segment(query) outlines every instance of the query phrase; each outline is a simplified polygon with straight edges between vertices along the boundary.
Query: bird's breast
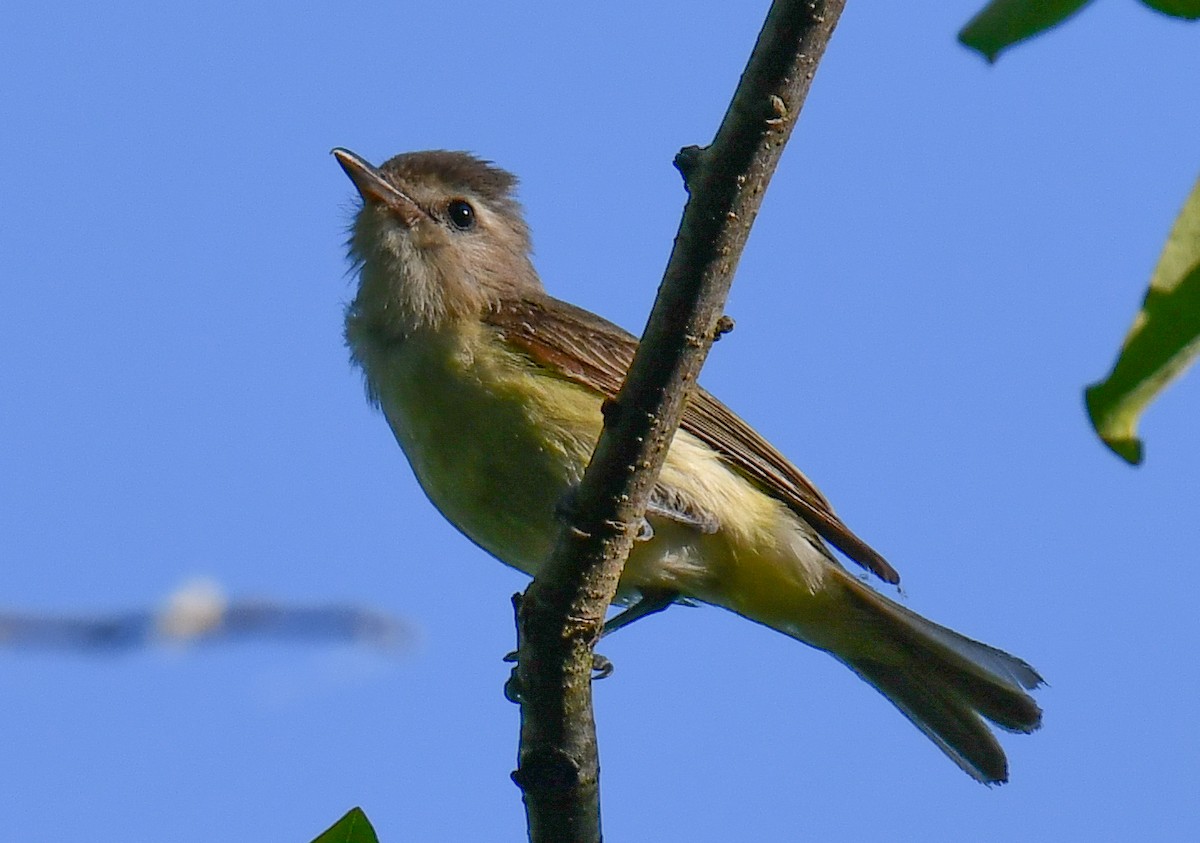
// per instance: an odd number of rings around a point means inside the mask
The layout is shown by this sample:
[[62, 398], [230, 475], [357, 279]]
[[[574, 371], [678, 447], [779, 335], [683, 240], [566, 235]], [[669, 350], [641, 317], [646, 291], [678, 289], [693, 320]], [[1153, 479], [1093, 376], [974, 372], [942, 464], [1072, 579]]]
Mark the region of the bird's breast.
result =
[[504, 562], [531, 574], [551, 550], [559, 527], [554, 510], [569, 486], [578, 482], [601, 426], [600, 398], [578, 386], [548, 374], [508, 347], [494, 331], [478, 323], [412, 335], [400, 344], [364, 354], [357, 353], [391, 428], [429, 499], [462, 533]]

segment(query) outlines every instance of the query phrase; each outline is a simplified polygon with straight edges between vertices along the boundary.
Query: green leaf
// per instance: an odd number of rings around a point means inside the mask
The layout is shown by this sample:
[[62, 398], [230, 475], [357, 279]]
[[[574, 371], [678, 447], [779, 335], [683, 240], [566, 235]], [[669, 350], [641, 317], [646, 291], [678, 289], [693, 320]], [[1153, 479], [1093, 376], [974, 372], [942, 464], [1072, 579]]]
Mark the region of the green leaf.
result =
[[1142, 0], [1143, 4], [1165, 14], [1186, 19], [1200, 19], [1200, 0]]
[[1001, 51], [1021, 41], [1028, 39], [1059, 24], [1078, 11], [1091, 0], [993, 0], [969, 21], [958, 34], [958, 39], [962, 44], [979, 52], [990, 62], [994, 62]]
[[378, 839], [369, 821], [361, 808], [355, 807], [348, 812], [331, 827], [312, 841], [312, 843], [378, 843]]
[[1087, 388], [1085, 398], [1092, 424], [1102, 439], [1112, 450], [1132, 464], [1141, 463], [1144, 447], [1135, 432], [1144, 409], [1170, 381], [1179, 375], [1200, 352], [1200, 182], [1199, 178], [1171, 231], [1151, 280], [1142, 308], [1126, 337], [1113, 369], [1106, 379]]

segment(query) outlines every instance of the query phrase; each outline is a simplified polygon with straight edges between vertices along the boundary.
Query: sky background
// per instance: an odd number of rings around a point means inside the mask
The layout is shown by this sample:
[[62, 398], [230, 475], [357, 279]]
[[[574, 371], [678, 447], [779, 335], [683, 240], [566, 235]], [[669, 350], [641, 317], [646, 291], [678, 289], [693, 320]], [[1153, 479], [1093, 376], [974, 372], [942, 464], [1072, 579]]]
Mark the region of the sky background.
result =
[[[541, 274], [551, 291], [640, 332], [668, 255], [685, 196], [670, 159], [680, 146], [711, 140], [761, 24], [767, 2], [448, 4], [13, 3], [0, 15], [0, 608], [44, 613], [153, 607], [190, 576], [214, 576], [233, 597], [363, 603], [398, 615], [416, 632], [397, 655], [344, 645], [264, 643], [93, 656], [0, 649], [0, 837], [24, 841], [308, 841], [353, 805], [363, 805], [384, 841], [524, 839], [524, 811], [513, 783], [518, 711], [501, 696], [514, 634], [509, 596], [526, 582], [463, 540], [425, 501], [382, 418], [368, 407], [341, 340], [342, 308], [353, 292], [342, 249], [356, 194], [328, 151], [344, 145], [377, 162], [403, 150], [469, 149], [519, 174]], [[881, 697], [829, 657], [716, 609], [673, 609], [603, 643], [617, 673], [596, 687], [605, 836], [611, 840], [1194, 840], [1200, 820], [1200, 619], [1196, 615], [1200, 381], [1184, 377], [1148, 413], [1146, 465], [1132, 470], [1098, 444], [1083, 416], [1082, 387], [1106, 373], [1136, 310], [1166, 234], [1200, 167], [1200, 29], [1155, 15], [1131, 0], [1106, 0], [990, 67], [953, 38], [981, 2], [850, 2], [762, 209], [727, 306], [738, 328], [716, 346], [702, 380], [815, 479], [847, 522], [902, 571], [907, 606], [1031, 661], [1048, 679], [1040, 734], [1006, 737], [1013, 781], [993, 790], [970, 781]]]

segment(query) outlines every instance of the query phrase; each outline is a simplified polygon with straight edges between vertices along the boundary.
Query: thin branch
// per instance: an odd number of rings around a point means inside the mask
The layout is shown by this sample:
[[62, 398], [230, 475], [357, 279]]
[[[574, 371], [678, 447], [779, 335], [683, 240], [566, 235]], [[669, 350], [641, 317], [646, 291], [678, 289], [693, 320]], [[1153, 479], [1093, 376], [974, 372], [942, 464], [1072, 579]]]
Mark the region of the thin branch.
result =
[[710, 148], [687, 148], [675, 159], [690, 194], [664, 279], [637, 354], [618, 398], [604, 407], [604, 428], [552, 557], [517, 603], [519, 658], [515, 688], [522, 705], [521, 743], [515, 780], [523, 790], [531, 841], [563, 843], [600, 840], [598, 755], [591, 697], [592, 651], [668, 447], [680, 422], [683, 406], [716, 334], [728, 327], [721, 319], [732, 276], [768, 183], [796, 121], [819, 62], [845, 1], [775, 0], [723, 122]]

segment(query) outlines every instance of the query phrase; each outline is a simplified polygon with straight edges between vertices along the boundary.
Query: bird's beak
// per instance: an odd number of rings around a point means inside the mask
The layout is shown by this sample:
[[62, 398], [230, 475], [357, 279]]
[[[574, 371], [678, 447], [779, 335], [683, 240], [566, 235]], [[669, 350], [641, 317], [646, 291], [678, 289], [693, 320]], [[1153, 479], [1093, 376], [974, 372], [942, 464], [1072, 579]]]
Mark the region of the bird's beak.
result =
[[423, 211], [411, 198], [387, 181], [382, 172], [358, 155], [344, 148], [333, 148], [332, 153], [340, 165], [352, 181], [366, 204], [376, 204], [391, 210], [410, 229], [423, 215]]

